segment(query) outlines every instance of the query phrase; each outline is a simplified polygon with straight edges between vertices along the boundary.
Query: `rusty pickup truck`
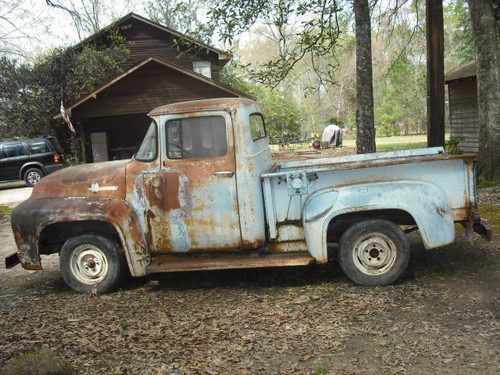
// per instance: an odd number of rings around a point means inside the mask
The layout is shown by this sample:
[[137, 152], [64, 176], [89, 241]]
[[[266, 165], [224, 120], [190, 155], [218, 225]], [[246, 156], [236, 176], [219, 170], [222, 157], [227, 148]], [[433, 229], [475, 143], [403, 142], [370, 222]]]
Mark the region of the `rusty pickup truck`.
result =
[[12, 225], [18, 252], [6, 258], [7, 268], [20, 262], [26, 270], [42, 270], [41, 255], [59, 253], [61, 274], [70, 287], [81, 292], [92, 290], [103, 293], [113, 290], [127, 272], [136, 277], [162, 272], [310, 265], [327, 262], [336, 252], [341, 269], [354, 283], [371, 286], [391, 284], [402, 275], [409, 262], [410, 251], [407, 233], [418, 229], [425, 248], [430, 249], [452, 243], [455, 238], [455, 223], [462, 223], [470, 234], [474, 231], [488, 234], [477, 214], [477, 196], [474, 155], [447, 155], [441, 147], [276, 163], [272, 161], [261, 107], [252, 100], [236, 98], [224, 98], [177, 103], [158, 107], [150, 112], [151, 124], [140, 148], [133, 159], [82, 165], [65, 169], [44, 178], [34, 189], [30, 198], [12, 212]]

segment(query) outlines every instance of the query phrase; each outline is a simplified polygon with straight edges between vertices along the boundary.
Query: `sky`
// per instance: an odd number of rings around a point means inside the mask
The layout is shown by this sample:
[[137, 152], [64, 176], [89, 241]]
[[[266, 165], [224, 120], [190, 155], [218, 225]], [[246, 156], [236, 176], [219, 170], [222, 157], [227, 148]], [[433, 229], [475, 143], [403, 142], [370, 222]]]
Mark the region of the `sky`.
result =
[[[52, 47], [67, 46], [77, 43], [81, 40], [69, 14], [63, 10], [54, 8], [47, 5], [45, 0], [0, 0], [0, 42], [4, 42], [2, 47], [0, 44], [1, 52], [9, 51], [11, 55], [31, 61], [37, 54]], [[106, 14], [101, 22], [104, 27], [115, 19], [131, 11], [146, 16], [142, 1], [127, 2], [120, 0], [108, 1], [112, 8], [111, 13]], [[77, 4], [81, 0], [74, 0]], [[64, 1], [68, 3], [73, 0]]]

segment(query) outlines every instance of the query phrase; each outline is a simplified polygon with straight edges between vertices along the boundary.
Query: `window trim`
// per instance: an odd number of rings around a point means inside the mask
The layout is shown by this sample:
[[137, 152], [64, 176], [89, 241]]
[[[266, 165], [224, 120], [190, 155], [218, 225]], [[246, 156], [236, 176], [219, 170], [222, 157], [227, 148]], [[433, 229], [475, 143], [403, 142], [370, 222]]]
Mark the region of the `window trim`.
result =
[[[254, 112], [249, 115], [249, 123], [250, 133], [253, 141], [255, 142], [262, 139], [267, 138], [268, 134], [267, 133], [266, 123], [263, 114], [259, 112]], [[262, 119], [262, 121], [264, 129], [264, 136], [254, 139], [252, 133], [250, 125], [250, 118], [254, 115], [259, 115]]]
[[[137, 154], [139, 150], [137, 152], [133, 157], [133, 159], [142, 162], [146, 163], [153, 162], [158, 158], [160, 144], [159, 139], [160, 141], [159, 132], [159, 128], [156, 121], [152, 118], [152, 122], [148, 128], [148, 132], [151, 125], [152, 124], [156, 125], [155, 126], [156, 140], [156, 151], [154, 156], [150, 159], [141, 159], [137, 158]], [[148, 133], [146, 132], [145, 136]], [[142, 142], [141, 145], [142, 147]]]
[[[212, 112], [208, 111], [200, 115], [194, 117], [191, 113], [181, 116], [177, 116], [166, 119], [163, 125], [164, 135], [162, 142], [165, 146], [165, 150], [164, 155], [167, 160], [174, 161], [190, 160], [191, 161], [209, 159], [214, 159], [218, 158], [225, 157], [229, 154], [231, 144], [230, 144], [228, 122], [232, 120], [231, 119], [226, 112], [216, 111]], [[204, 117], [220, 117], [223, 119], [225, 126], [224, 130], [225, 132], [226, 148], [226, 152], [222, 155], [205, 157], [201, 157], [186, 158], [182, 157], [178, 158], [171, 158], [169, 155], [168, 128], [167, 126], [170, 121], [174, 121], [197, 118], [202, 118]], [[179, 130], [181, 138], [182, 140], [182, 125]], [[181, 150], [182, 153], [182, 147]]]

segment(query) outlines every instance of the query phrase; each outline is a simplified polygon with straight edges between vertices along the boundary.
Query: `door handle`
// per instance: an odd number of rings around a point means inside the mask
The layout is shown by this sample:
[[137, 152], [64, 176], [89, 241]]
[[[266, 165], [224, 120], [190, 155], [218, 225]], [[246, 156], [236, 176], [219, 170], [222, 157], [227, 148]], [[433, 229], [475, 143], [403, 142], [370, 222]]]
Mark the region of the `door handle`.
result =
[[234, 175], [234, 171], [216, 171], [218, 172], [214, 172], [214, 175], [218, 177], [227, 177], [229, 178], [233, 176]]

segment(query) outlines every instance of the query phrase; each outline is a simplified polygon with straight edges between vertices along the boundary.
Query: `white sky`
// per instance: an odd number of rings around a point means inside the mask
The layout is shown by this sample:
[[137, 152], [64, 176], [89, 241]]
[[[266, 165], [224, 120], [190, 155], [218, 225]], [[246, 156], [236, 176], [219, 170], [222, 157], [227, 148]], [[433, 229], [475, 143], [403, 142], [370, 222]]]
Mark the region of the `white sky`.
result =
[[[49, 7], [44, 0], [0, 0], [0, 41], [8, 42], [8, 48], [16, 54], [21, 53], [29, 60], [38, 53], [53, 47], [68, 46], [76, 43], [80, 40], [76, 29], [69, 14], [63, 10]], [[130, 6], [123, 0], [109, 1], [110, 12], [103, 17], [101, 26], [105, 26], [115, 19], [132, 11], [142, 15], [146, 16], [142, 1], [132, 1]], [[81, 0], [75, 0], [76, 4]]]

